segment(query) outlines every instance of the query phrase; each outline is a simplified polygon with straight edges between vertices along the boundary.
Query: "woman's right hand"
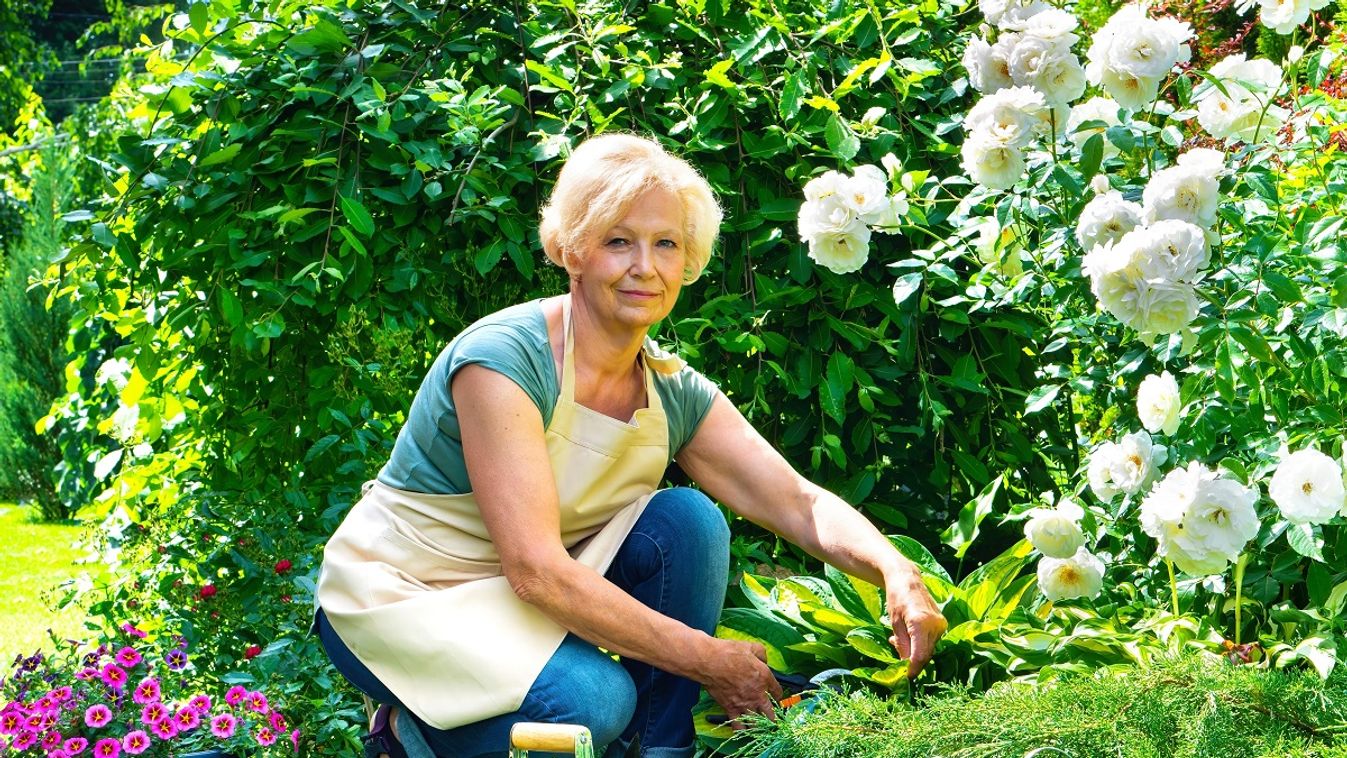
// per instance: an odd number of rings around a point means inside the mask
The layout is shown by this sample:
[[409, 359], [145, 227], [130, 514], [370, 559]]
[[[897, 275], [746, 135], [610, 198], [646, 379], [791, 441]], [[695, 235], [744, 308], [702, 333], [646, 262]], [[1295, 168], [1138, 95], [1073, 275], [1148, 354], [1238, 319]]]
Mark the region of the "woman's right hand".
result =
[[761, 644], [735, 640], [712, 638], [713, 645], [703, 679], [703, 683], [710, 696], [724, 708], [732, 726], [737, 729], [744, 727], [735, 720], [744, 713], [757, 712], [775, 719], [772, 697], [779, 701], [783, 696], [782, 688], [766, 664], [766, 652]]

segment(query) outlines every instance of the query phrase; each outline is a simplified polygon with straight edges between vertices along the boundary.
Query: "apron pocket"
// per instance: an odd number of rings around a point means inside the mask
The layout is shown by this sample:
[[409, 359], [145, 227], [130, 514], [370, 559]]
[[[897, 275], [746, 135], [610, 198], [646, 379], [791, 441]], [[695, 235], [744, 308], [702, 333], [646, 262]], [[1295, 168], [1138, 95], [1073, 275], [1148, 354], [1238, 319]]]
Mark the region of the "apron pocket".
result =
[[447, 587], [478, 579], [488, 578], [502, 575], [501, 563], [471, 560], [448, 554], [443, 550], [411, 535], [391, 528], [383, 531], [379, 538], [387, 545], [388, 550], [384, 557], [388, 564], [417, 578], [427, 585], [434, 587]]

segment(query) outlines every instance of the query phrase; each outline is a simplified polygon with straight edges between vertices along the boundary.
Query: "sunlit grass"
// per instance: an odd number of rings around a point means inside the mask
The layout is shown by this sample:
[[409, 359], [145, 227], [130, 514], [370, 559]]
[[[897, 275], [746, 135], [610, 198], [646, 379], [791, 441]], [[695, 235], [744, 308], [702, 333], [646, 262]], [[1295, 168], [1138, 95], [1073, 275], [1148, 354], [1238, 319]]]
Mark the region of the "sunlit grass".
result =
[[63, 593], [57, 589], [61, 583], [85, 572], [98, 573], [98, 566], [75, 563], [84, 557], [85, 551], [75, 545], [85, 536], [85, 526], [43, 523], [32, 520], [29, 509], [11, 504], [0, 504], [0, 677], [7, 673], [14, 656], [52, 647], [46, 631], [50, 628], [60, 635], [82, 637], [84, 613], [73, 605], [59, 611], [55, 608]]

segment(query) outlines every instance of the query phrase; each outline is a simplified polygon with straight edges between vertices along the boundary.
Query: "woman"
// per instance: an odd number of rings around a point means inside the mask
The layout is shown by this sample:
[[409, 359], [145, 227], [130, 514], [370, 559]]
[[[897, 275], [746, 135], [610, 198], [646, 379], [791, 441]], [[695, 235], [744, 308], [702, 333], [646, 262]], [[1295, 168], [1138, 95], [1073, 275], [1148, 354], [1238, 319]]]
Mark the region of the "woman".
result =
[[722, 217], [708, 184], [695, 170], [651, 141], [626, 134], [590, 138], [566, 161], [542, 218], [540, 233], [547, 256], [570, 273], [570, 293], [508, 308], [471, 325], [440, 354], [415, 399], [390, 460], [327, 544], [318, 590], [317, 628], [335, 665], [356, 687], [383, 703], [366, 754], [464, 756], [503, 755], [511, 725], [524, 720], [588, 725], [601, 755], [619, 756], [636, 740], [642, 756], [692, 756], [691, 709], [703, 685], [732, 718], [751, 711], [770, 714], [779, 690], [760, 645], [712, 637], [727, 583], [729, 530], [709, 498], [689, 488], [658, 491], [667, 465], [674, 459], [703, 490], [740, 515], [789, 539], [844, 571], [884, 587], [895, 631], [891, 641], [918, 674], [946, 625], [914, 566], [850, 505], [799, 476], [709, 381], [647, 340], [647, 330], [670, 313], [684, 283], [695, 280], [707, 263]]

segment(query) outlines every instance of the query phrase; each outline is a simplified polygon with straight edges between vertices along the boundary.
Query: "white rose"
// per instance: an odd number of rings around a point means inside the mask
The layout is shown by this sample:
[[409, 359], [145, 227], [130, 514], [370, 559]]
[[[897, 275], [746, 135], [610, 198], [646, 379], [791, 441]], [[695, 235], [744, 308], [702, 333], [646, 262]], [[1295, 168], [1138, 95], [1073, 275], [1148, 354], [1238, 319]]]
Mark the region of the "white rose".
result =
[[986, 16], [988, 22], [998, 26], [1002, 29], [1018, 31], [1023, 29], [1031, 19], [1044, 12], [1052, 10], [1052, 6], [1042, 0], [1008, 0], [1000, 5], [1002, 9], [994, 21], [991, 16]]
[[1162, 433], [1172, 437], [1177, 431], [1180, 418], [1181, 404], [1179, 387], [1173, 375], [1166, 370], [1159, 375], [1149, 375], [1142, 380], [1137, 392], [1137, 412], [1144, 427], [1151, 433]]
[[1187, 551], [1177, 544], [1173, 544], [1167, 557], [1170, 558], [1179, 570], [1186, 574], [1196, 577], [1202, 577], [1220, 573], [1224, 571], [1228, 565], [1229, 561], [1225, 555], [1218, 551]]
[[1091, 490], [1100, 501], [1109, 502], [1122, 490], [1112, 482], [1112, 473], [1114, 466], [1113, 459], [1120, 455], [1120, 449], [1116, 443], [1107, 440], [1093, 450], [1088, 463], [1087, 476]]
[[1109, 459], [1111, 468], [1109, 474], [1112, 484], [1126, 494], [1136, 494], [1152, 481], [1155, 473], [1153, 444], [1148, 433], [1143, 430], [1125, 436], [1118, 444], [1116, 454]]
[[1104, 194], [1112, 190], [1107, 175], [1100, 173], [1091, 178], [1090, 186], [1091, 190], [1095, 195]]
[[837, 190], [839, 197], [854, 213], [867, 223], [874, 223], [874, 219], [888, 208], [888, 185], [887, 176], [883, 170], [873, 165], [864, 165], [857, 168], [852, 175], [843, 179]]
[[1102, 589], [1105, 568], [1101, 560], [1082, 547], [1071, 558], [1061, 559], [1046, 557], [1040, 559], [1037, 572], [1039, 587], [1047, 599], [1054, 602], [1081, 597], [1093, 598], [1099, 594]]
[[1154, 103], [1158, 95], [1160, 79], [1154, 78], [1137, 77], [1131, 74], [1117, 69], [1108, 68], [1103, 71], [1100, 83], [1104, 90], [1121, 106], [1132, 111], [1144, 111]]
[[1010, 147], [1025, 147], [1031, 140], [1045, 102], [1042, 94], [1029, 87], [1010, 87], [985, 96], [975, 104], [964, 119], [964, 127], [970, 138], [980, 136], [985, 139]]
[[964, 51], [963, 64], [968, 73], [970, 84], [977, 90], [985, 94], [990, 94], [1007, 87], [1013, 86], [1004, 45], [1000, 50], [999, 57], [996, 49], [981, 37], [974, 37]]
[[1074, 46], [1079, 38], [1073, 33], [1079, 26], [1078, 18], [1068, 12], [1057, 8], [1049, 7], [1029, 17], [1022, 25], [1022, 31], [1026, 35], [1059, 42], [1067, 48]]
[[847, 178], [843, 173], [830, 170], [810, 180], [804, 187], [804, 194], [806, 201], [817, 202], [837, 194]]
[[1096, 246], [1087, 253], [1082, 262], [1082, 272], [1091, 278], [1091, 290], [1104, 308], [1125, 324], [1132, 324], [1137, 322], [1140, 277], [1136, 274], [1132, 259], [1122, 253], [1127, 252], [1115, 245], [1106, 243]]
[[1168, 75], [1176, 64], [1190, 58], [1190, 50], [1184, 42], [1192, 36], [1191, 28], [1181, 22], [1178, 28], [1161, 20], [1142, 19], [1133, 25], [1119, 29], [1111, 41], [1108, 52], [1108, 66], [1140, 78], [1151, 78], [1160, 79]]
[[1029, 513], [1030, 517], [1024, 528], [1024, 534], [1034, 548], [1050, 558], [1066, 559], [1072, 557], [1085, 543], [1085, 537], [1079, 523], [1084, 514], [1083, 510], [1076, 504], [1068, 500], [1061, 502], [1056, 508], [1036, 508]]
[[1121, 244], [1135, 243], [1139, 246], [1136, 255], [1137, 267], [1144, 278], [1152, 280], [1192, 282], [1209, 263], [1210, 255], [1206, 236], [1202, 229], [1185, 221], [1169, 219], [1161, 221], [1129, 234]]
[[1028, 83], [1043, 94], [1048, 102], [1058, 104], [1065, 104], [1082, 96], [1087, 84], [1084, 70], [1076, 56], [1068, 51], [1051, 55], [1042, 60], [1036, 73]]
[[1190, 503], [1184, 518], [1182, 531], [1173, 541], [1192, 558], [1204, 553], [1216, 553], [1233, 562], [1243, 550], [1247, 543], [1257, 535], [1260, 526], [1255, 507], [1259, 497], [1257, 492], [1234, 480], [1218, 476], [1215, 471], [1203, 470], [1195, 499]]
[[1213, 182], [1218, 181], [1221, 175], [1225, 173], [1225, 153], [1220, 150], [1209, 148], [1194, 148], [1178, 156], [1176, 165], [1197, 173]]
[[1141, 224], [1142, 210], [1140, 205], [1124, 200], [1120, 192], [1111, 191], [1095, 196], [1082, 210], [1076, 227], [1076, 237], [1084, 250], [1088, 251], [1101, 244], [1115, 243]]
[[850, 273], [859, 270], [868, 260], [871, 229], [858, 217], [850, 225], [840, 228], [818, 230], [806, 240], [809, 247], [809, 257], [819, 264], [838, 274]]
[[902, 162], [892, 153], [888, 153], [881, 159], [881, 163], [890, 181], [898, 177], [902, 170]]
[[816, 200], [807, 200], [801, 205], [797, 218], [798, 229], [801, 240], [806, 242], [824, 232], [835, 232], [849, 228], [859, 220], [854, 209], [840, 194], [833, 193]]
[[1184, 282], [1150, 281], [1144, 279], [1137, 283], [1136, 320], [1127, 324], [1145, 334], [1176, 334], [1193, 321], [1198, 315], [1200, 304], [1192, 285]]
[[1284, 108], [1269, 105], [1269, 100], [1281, 87], [1282, 72], [1279, 66], [1265, 59], [1248, 59], [1242, 54], [1230, 55], [1213, 66], [1209, 72], [1212, 77], [1221, 81], [1224, 92], [1207, 82], [1193, 94], [1198, 106], [1198, 120], [1200, 125], [1215, 137], [1250, 142], [1274, 134], [1289, 113]]
[[1279, 34], [1288, 35], [1307, 22], [1312, 9], [1310, 3], [1306, 0], [1260, 0], [1260, 19], [1263, 24]]
[[1143, 501], [1139, 510], [1139, 521], [1143, 532], [1157, 540], [1159, 552], [1167, 556], [1174, 541], [1182, 532], [1183, 520], [1191, 503], [1196, 499], [1200, 478], [1199, 471], [1191, 466], [1170, 471], [1152, 490]]
[[[978, 260], [985, 267], [1005, 279], [1013, 279], [1023, 274], [1023, 267], [1017, 247], [1008, 245], [1003, 248], [999, 243], [1004, 233], [995, 217], [987, 217], [978, 222], [976, 237], [972, 244]], [[1006, 236], [1010, 236], [1008, 229]]]
[[1220, 200], [1219, 185], [1215, 178], [1187, 166], [1177, 165], [1159, 171], [1154, 174], [1143, 191], [1142, 203], [1147, 224], [1164, 219], [1176, 219], [1189, 222], [1205, 229], [1211, 228], [1215, 223]]
[[1024, 158], [1019, 148], [1009, 146], [981, 135], [974, 135], [965, 141], [962, 147], [962, 165], [972, 179], [983, 186], [993, 189], [1009, 189], [1022, 177], [1025, 166]]
[[1269, 495], [1287, 520], [1296, 524], [1323, 524], [1342, 512], [1347, 504], [1347, 494], [1344, 490], [1342, 469], [1334, 459], [1314, 449], [1308, 448], [1286, 456], [1278, 466], [1269, 484]]
[[[1120, 106], [1116, 101], [1106, 97], [1096, 96], [1085, 102], [1072, 107], [1070, 114], [1066, 122], [1066, 135], [1077, 148], [1083, 148], [1086, 141], [1094, 134], [1100, 134], [1104, 139], [1103, 149], [1105, 159], [1118, 154], [1118, 148], [1106, 138], [1105, 133], [1108, 127], [1122, 125], [1118, 115]], [[1091, 122], [1102, 122], [1104, 127], [1093, 127], [1082, 129], [1082, 125]]]

